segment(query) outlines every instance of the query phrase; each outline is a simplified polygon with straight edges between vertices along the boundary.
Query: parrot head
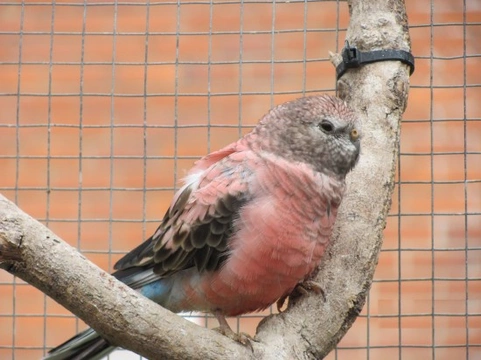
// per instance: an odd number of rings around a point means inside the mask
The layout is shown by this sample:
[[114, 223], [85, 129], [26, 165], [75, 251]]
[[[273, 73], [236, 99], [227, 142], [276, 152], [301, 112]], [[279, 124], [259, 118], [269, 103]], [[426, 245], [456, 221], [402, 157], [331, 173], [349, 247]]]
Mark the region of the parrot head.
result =
[[293, 161], [301, 162], [309, 165], [319, 172], [329, 175], [343, 178], [358, 162], [360, 151], [360, 141], [362, 136], [360, 120], [341, 98], [328, 95], [320, 95], [301, 98], [285, 103], [274, 108], [262, 118], [257, 127], [253, 132], [256, 145], [263, 150], [289, 159]]

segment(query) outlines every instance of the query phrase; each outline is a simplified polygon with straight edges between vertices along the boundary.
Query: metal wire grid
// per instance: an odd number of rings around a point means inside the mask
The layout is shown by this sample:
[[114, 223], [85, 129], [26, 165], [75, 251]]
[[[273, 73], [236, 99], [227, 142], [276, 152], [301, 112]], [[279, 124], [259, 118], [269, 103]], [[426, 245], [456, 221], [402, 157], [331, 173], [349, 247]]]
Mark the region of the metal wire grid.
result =
[[[11, 81], [17, 88], [0, 87], [2, 99], [14, 99], [15, 116], [3, 118], [0, 131], [14, 138], [13, 145], [1, 154], [2, 165], [14, 163], [13, 170], [1, 185], [0, 190], [29, 212], [25, 196], [38, 200], [38, 192], [45, 195], [39, 200], [44, 212], [32, 209], [33, 214], [67, 240], [73, 238], [71, 230], [76, 231], [76, 246], [94, 260], [104, 261], [101, 266], [110, 269], [115, 259], [137, 243], [131, 241], [118, 247], [119, 234], [129, 226], [142, 239], [158, 222], [178, 179], [194, 159], [229, 142], [215, 130], [231, 129], [230, 137], [235, 137], [251, 127], [256, 118], [278, 100], [313, 92], [334, 91], [334, 75], [329, 65], [328, 80], [311, 85], [309, 65], [328, 63], [327, 53], [308, 54], [309, 35], [335, 38], [335, 51], [344, 38], [347, 8], [343, 3], [285, 1], [181, 1], [177, 2], [60, 2], [53, 3], [10, 2], [0, 5], [0, 15], [19, 9], [18, 30], [0, 30], [2, 38], [17, 36], [17, 55], [10, 57], [0, 52], [0, 66], [17, 66], [16, 78]], [[367, 358], [432, 359], [481, 357], [480, 271], [475, 262], [481, 251], [480, 230], [481, 211], [475, 197], [481, 198], [479, 165], [481, 161], [481, 148], [469, 136], [479, 131], [481, 110], [466, 101], [480, 86], [480, 80], [472, 70], [472, 60], [478, 65], [481, 51], [472, 36], [481, 30], [479, 6], [467, 1], [448, 4], [432, 0], [423, 2], [407, 1], [408, 16], [420, 7], [427, 7], [426, 16], [410, 25], [415, 51], [417, 33], [429, 32], [424, 55], [415, 52], [418, 70], [413, 79], [410, 102], [403, 129], [403, 136], [397, 180], [397, 188], [378, 270], [371, 294], [363, 312], [351, 330], [328, 359]], [[47, 347], [55, 345], [49, 337], [50, 332], [61, 332], [61, 340], [65, 340], [66, 330], [51, 327], [50, 318], [71, 321], [72, 317], [48, 299], [36, 296], [30, 299], [41, 299], [29, 312], [24, 310], [25, 295], [30, 293], [30, 287], [0, 272], [0, 287], [11, 293], [11, 306], [0, 307], [0, 358], [37, 358]], [[236, 36], [241, 50], [250, 36], [269, 36], [270, 58], [255, 57], [248, 51], [239, 51], [236, 59], [216, 59], [215, 36]], [[439, 56], [435, 29], [462, 29], [462, 53]], [[60, 66], [79, 67], [79, 91], [55, 91], [55, 68]], [[174, 67], [173, 91], [151, 91], [150, 68], [166, 65]], [[181, 42], [188, 37], [208, 37], [207, 59], [183, 60]], [[462, 128], [462, 146], [458, 149], [438, 147], [439, 124], [460, 124]], [[78, 129], [78, 152], [74, 154], [57, 154], [54, 129]], [[60, 36], [75, 36], [81, 39], [77, 59], [55, 60], [54, 44]], [[122, 67], [143, 68], [142, 86], [135, 91], [119, 91], [117, 74]], [[435, 110], [441, 104], [436, 98], [438, 91], [454, 92], [461, 99], [463, 111], [457, 116], [441, 116]], [[48, 101], [46, 122], [25, 123], [21, 113], [27, 108], [26, 98], [42, 98]], [[119, 38], [137, 36], [145, 40], [141, 60], [120, 60]], [[193, 68], [203, 65], [207, 72], [204, 90], [184, 91], [182, 66]], [[175, 37], [175, 59], [151, 60], [150, 53], [155, 36]], [[239, 80], [236, 90], [215, 90], [216, 66], [236, 66]], [[91, 66], [110, 66], [111, 85], [98, 92], [88, 89], [87, 74]], [[462, 242], [440, 246], [438, 239], [440, 224], [461, 218]], [[54, 118], [55, 101], [60, 98], [77, 99], [78, 121], [59, 121]], [[110, 31], [88, 31], [89, 14], [101, 7], [113, 8]], [[281, 78], [275, 71], [278, 64], [300, 65], [301, 84], [279, 89], [277, 85]], [[94, 37], [108, 37], [112, 45], [109, 60], [89, 60], [87, 42]], [[142, 150], [139, 154], [119, 151], [116, 141], [118, 130], [138, 131]], [[277, 55], [279, 47], [278, 37], [284, 34], [302, 34], [302, 52], [284, 58]], [[224, 6], [236, 6], [239, 13], [239, 28], [234, 30], [216, 30], [214, 22], [223, 15], [217, 11]], [[454, 156], [462, 158], [462, 178], [438, 179], [439, 160]], [[60, 31], [55, 28], [62, 9], [81, 9], [81, 30]], [[122, 11], [139, 7], [145, 7], [144, 28], [123, 30], [119, 24]], [[26, 69], [30, 66], [44, 66], [45, 91], [23, 89]], [[44, 161], [45, 184], [24, 185], [25, 161]], [[186, 30], [184, 11], [190, 6], [206, 7], [203, 15], [208, 19], [205, 29]], [[47, 57], [39, 60], [27, 60], [29, 36], [47, 36], [49, 44]], [[441, 83], [442, 75], [435, 70], [437, 63], [449, 64], [462, 61], [462, 82]], [[56, 161], [73, 161], [78, 187], [57, 182]], [[172, 100], [172, 112], [160, 116], [173, 119], [172, 124], [153, 121], [150, 99]], [[46, 152], [25, 151], [21, 147], [32, 140], [22, 130], [45, 129]], [[436, 203], [442, 186], [455, 197], [461, 188], [462, 207], [441, 212]], [[50, 28], [29, 30], [28, 15], [42, 8], [51, 9]], [[269, 6], [270, 14], [266, 15], [268, 25], [261, 23], [252, 29], [245, 27], [251, 14], [244, 10], [248, 6]], [[134, 168], [143, 175], [135, 185], [117, 184], [116, 175], [121, 167], [136, 162]], [[302, 5], [303, 23], [278, 23], [280, 7]], [[151, 22], [161, 8], [174, 14], [175, 28], [164, 31], [152, 29]], [[184, 99], [207, 99], [195, 122], [187, 122], [181, 112], [185, 105]], [[332, 12], [335, 26], [309, 25], [308, 17], [315, 7]], [[89, 161], [101, 161], [112, 175], [93, 184], [87, 176]], [[216, 111], [220, 101], [236, 97], [234, 121], [219, 121]], [[269, 72], [266, 80], [259, 77], [259, 90], [249, 87], [243, 76], [251, 64]], [[139, 100], [141, 104], [133, 102], [139, 111], [136, 120], [118, 121], [123, 112], [116, 106], [125, 99]], [[95, 153], [85, 144], [90, 131], [103, 131], [108, 144]], [[89, 100], [106, 98], [104, 117], [107, 121], [92, 122]], [[164, 165], [173, 175], [162, 187], [148, 180], [162, 169], [151, 170], [152, 163]], [[442, 271], [446, 260], [440, 262], [439, 255], [461, 259], [463, 271], [454, 275]], [[22, 318], [32, 324], [39, 320], [43, 331], [40, 345], [30, 339]], [[108, 204], [107, 216], [86, 216], [85, 208], [94, 205], [93, 197]], [[454, 286], [455, 306], [443, 308], [437, 289]], [[89, 233], [84, 224], [93, 224], [99, 236], [109, 239], [97, 247], [83, 243]], [[183, 151], [182, 131], [193, 131], [187, 142], [198, 136], [200, 150]], [[418, 246], [410, 240], [413, 227], [427, 227], [429, 236]], [[459, 21], [437, 19], [438, 10], [450, 7], [463, 16]], [[417, 196], [421, 200], [425, 193], [412, 193], [410, 187], [424, 187], [429, 195], [428, 205], [411, 206], [412, 199]], [[118, 206], [133, 206], [129, 200], [141, 203], [136, 216], [118, 216]], [[55, 209], [55, 203], [75, 200], [75, 217]], [[426, 136], [426, 146], [417, 149], [407, 140], [418, 131]], [[168, 142], [172, 151], [152, 154], [151, 143]], [[254, 111], [246, 106], [246, 99], [268, 99]], [[245, 332], [243, 322], [261, 317], [256, 314], [242, 317], [235, 325]], [[429, 93], [428, 106], [415, 100], [425, 92]], [[410, 266], [417, 258], [429, 262], [428, 266]], [[424, 166], [430, 170], [426, 178], [415, 174]], [[430, 300], [416, 298], [416, 291], [425, 295], [425, 286]], [[152, 132], [172, 136], [168, 140], [152, 136]], [[424, 70], [429, 74], [428, 80], [415, 76]], [[149, 198], [162, 204], [153, 211]], [[413, 298], [423, 306], [405, 306]], [[123, 200], [117, 196], [124, 193], [136, 195]], [[428, 113], [416, 110], [414, 106], [430, 109]], [[201, 317], [206, 325], [210, 325], [210, 317]], [[454, 341], [444, 338], [445, 331], [449, 332]], [[127, 356], [125, 351], [110, 358]], [[389, 303], [384, 309], [378, 305], [384, 301]], [[379, 341], [384, 335], [389, 341]]]

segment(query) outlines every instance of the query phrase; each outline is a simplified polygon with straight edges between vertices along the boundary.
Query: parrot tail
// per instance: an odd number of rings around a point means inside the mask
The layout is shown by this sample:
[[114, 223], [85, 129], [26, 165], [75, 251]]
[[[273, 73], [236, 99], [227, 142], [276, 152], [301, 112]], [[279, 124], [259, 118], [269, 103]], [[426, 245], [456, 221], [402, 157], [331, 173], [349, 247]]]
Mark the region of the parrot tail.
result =
[[116, 346], [111, 346], [108, 342], [99, 336], [93, 329], [89, 328], [68, 340], [62, 344], [51, 350], [49, 352], [44, 359], [45, 360], [100, 360], [114, 350]]
[[[117, 347], [111, 345], [99, 335], [93, 329], [89, 328], [49, 351], [44, 360], [98, 360], [104, 358]], [[116, 278], [158, 304], [165, 306], [171, 292], [173, 283], [170, 279], [158, 279], [151, 268], [130, 268], [125, 270], [120, 270], [112, 274]]]

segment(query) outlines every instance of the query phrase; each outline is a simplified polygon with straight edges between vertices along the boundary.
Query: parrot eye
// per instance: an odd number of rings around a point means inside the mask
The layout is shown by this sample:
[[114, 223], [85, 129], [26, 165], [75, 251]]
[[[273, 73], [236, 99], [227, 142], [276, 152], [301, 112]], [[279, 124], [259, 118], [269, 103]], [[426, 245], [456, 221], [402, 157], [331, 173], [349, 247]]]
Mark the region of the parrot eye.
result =
[[334, 130], [334, 126], [331, 122], [327, 120], [323, 120], [319, 125], [320, 129], [327, 133], [330, 133]]

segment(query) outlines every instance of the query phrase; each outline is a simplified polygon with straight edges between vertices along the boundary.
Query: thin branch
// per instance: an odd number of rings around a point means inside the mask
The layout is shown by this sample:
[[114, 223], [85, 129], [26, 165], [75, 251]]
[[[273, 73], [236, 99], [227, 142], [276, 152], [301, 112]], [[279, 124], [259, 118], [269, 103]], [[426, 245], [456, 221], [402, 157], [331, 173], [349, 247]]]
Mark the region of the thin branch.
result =
[[19, 277], [39, 289], [82, 319], [111, 342], [151, 359], [248, 359], [252, 357], [251, 350], [236, 343], [226, 337], [192, 323], [172, 313], [140, 295], [96, 266], [40, 223], [26, 214], [0, 194], [0, 267]]

